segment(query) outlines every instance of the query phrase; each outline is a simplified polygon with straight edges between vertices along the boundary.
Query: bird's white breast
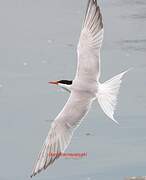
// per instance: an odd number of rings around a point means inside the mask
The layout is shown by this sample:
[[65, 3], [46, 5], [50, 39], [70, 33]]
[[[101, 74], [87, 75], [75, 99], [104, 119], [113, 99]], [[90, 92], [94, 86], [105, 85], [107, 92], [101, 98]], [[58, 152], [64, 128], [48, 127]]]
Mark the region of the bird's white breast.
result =
[[88, 80], [88, 82], [86, 78], [85, 82], [82, 78], [82, 80], [76, 79], [73, 81], [72, 88], [72, 90], [79, 91], [81, 93], [88, 93], [91, 97], [95, 97], [98, 90], [98, 85], [97, 81], [92, 80]]

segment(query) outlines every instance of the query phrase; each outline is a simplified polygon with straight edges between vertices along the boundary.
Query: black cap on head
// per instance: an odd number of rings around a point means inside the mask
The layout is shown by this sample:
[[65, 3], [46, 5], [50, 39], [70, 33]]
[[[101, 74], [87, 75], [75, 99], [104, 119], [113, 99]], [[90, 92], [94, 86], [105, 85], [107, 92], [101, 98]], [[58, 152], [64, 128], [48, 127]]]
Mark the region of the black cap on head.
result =
[[72, 81], [70, 80], [61, 80], [57, 82], [59, 83], [69, 85], [73, 84], [72, 83]]

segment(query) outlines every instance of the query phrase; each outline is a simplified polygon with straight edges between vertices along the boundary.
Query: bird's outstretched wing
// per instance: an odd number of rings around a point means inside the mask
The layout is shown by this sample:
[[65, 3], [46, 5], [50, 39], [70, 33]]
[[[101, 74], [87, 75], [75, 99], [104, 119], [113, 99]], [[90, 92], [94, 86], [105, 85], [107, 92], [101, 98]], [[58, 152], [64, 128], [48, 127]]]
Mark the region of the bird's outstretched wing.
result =
[[90, 96], [86, 94], [81, 94], [77, 92], [72, 92], [66, 104], [63, 109], [54, 121], [51, 126], [50, 130], [46, 139], [38, 156], [38, 158], [35, 164], [32, 172], [31, 177], [34, 176], [40, 172], [44, 169], [46, 169], [49, 165], [53, 164], [54, 161], [59, 158], [61, 154], [59, 153], [63, 153], [69, 144], [74, 131], [79, 125], [81, 121], [88, 111], [89, 108], [91, 104], [92, 100], [91, 96]]
[[77, 50], [78, 56], [78, 61], [76, 77], [75, 79], [80, 79], [81, 81], [94, 80], [98, 81], [100, 74], [100, 49], [102, 44], [103, 38], [103, 26], [102, 17], [99, 6], [98, 7], [97, 0], [89, 0], [83, 25], [79, 41]]
[[[93, 97], [88, 93], [84, 92], [80, 93], [78, 92], [72, 91], [70, 97], [67, 102], [63, 109], [54, 121], [51, 126], [51, 128], [40, 152], [37, 160], [33, 169], [31, 177], [34, 176], [53, 163], [56, 159], [60, 157], [61, 153], [63, 153], [69, 144], [74, 131], [77, 128], [81, 121], [88, 111], [93, 99]], [[87, 80], [97, 80], [99, 76], [100, 56], [100, 48], [102, 43], [103, 35], [103, 27], [102, 18], [99, 7], [96, 0], [89, 0], [88, 3], [86, 14], [78, 46], [78, 64], [77, 71], [75, 79], [77, 78], [82, 81]]]

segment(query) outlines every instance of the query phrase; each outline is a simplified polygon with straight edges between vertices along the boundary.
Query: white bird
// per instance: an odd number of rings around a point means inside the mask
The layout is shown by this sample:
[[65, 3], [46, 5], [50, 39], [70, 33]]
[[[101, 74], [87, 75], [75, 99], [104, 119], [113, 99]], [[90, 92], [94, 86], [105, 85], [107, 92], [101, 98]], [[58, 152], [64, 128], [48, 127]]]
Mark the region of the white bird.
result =
[[[53, 164], [54, 161], [60, 157], [60, 153], [63, 153], [66, 149], [70, 142], [73, 134], [75, 130], [80, 124], [83, 119], [90, 109], [91, 105], [94, 100], [98, 100], [99, 104], [106, 115], [116, 123], [119, 123], [113, 118], [115, 108], [117, 101], [117, 97], [122, 80], [121, 80], [123, 76], [127, 71], [124, 72], [103, 83], [99, 83], [100, 71], [100, 51], [103, 39], [104, 32], [101, 12], [96, 0], [88, 0], [88, 3], [84, 21], [77, 49], [78, 58], [78, 62], [76, 75], [73, 81], [65, 80], [50, 82], [51, 84], [55, 84], [64, 89], [70, 92], [70, 96], [62, 111], [58, 115], [52, 123], [50, 130], [43, 145], [33, 169], [31, 177], [46, 169], [49, 165]], [[54, 156], [49, 156], [50, 152], [56, 155]]]

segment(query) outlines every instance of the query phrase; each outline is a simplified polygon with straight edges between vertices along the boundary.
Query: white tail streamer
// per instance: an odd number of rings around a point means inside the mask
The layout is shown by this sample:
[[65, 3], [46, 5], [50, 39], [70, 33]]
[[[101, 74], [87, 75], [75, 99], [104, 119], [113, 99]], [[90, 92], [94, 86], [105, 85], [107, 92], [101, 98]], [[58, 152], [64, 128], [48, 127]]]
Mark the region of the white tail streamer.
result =
[[101, 83], [100, 82], [98, 91], [97, 96], [97, 98], [100, 105], [105, 114], [110, 118], [117, 124], [119, 124], [114, 118], [114, 113], [117, 102], [117, 97], [119, 92], [120, 86], [122, 82], [122, 78], [130, 69], [128, 70], [123, 72], [115, 76], [109, 80], [103, 83]]

